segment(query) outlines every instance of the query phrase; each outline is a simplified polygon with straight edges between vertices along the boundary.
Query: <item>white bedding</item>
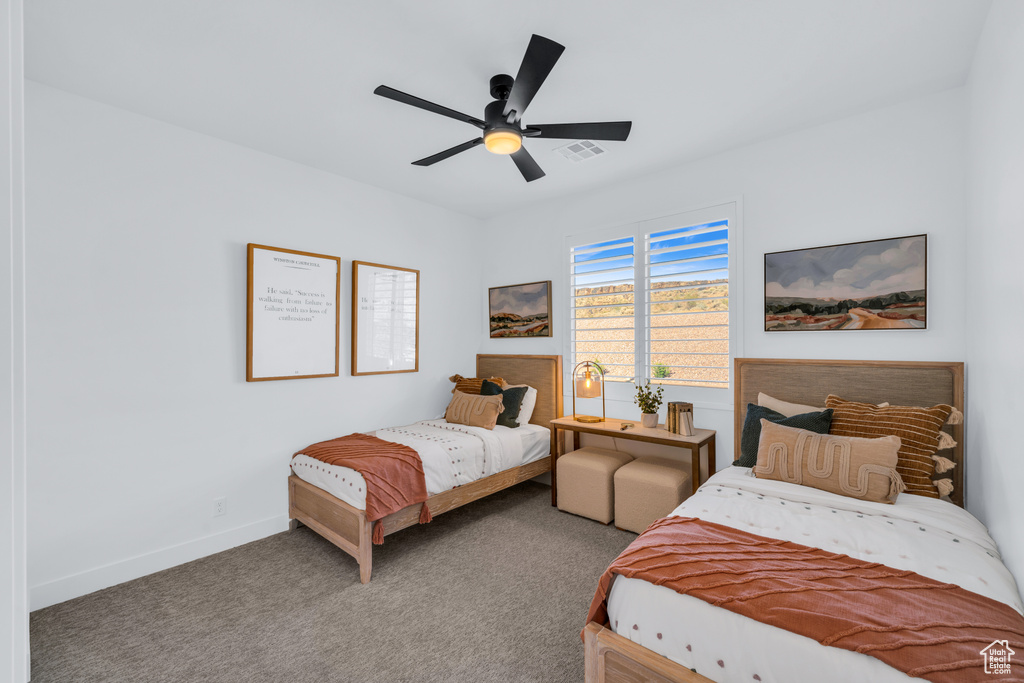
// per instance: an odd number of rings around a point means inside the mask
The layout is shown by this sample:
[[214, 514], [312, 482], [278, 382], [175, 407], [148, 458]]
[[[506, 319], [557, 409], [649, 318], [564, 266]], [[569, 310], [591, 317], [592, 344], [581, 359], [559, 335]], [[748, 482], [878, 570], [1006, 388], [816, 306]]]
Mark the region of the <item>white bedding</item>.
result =
[[[671, 515], [696, 517], [765, 536], [796, 542], [903, 569], [962, 587], [1005, 603], [1024, 613], [1015, 581], [1001, 561], [995, 545], [982, 524], [963, 509], [945, 501], [903, 494], [894, 505], [864, 502], [789, 483], [754, 478], [749, 468], [730, 467], [714, 475]], [[758, 680], [790, 683], [827, 680], [831, 683], [878, 683], [915, 680], [868, 655], [821, 645], [813, 640], [713, 606], [701, 600], [639, 580], [617, 576], [607, 601], [611, 628], [623, 636], [721, 683]], [[984, 666], [979, 653], [979, 675]]]
[[[442, 419], [417, 422], [411, 425], [377, 430], [374, 434], [383, 440], [407, 445], [417, 451], [423, 463], [428, 495], [434, 495], [517, 466], [525, 465], [550, 454], [550, 430], [530, 423], [514, 429], [498, 425], [493, 430], [449, 423]], [[365, 510], [365, 481], [360, 473], [348, 468], [329, 465], [303, 454], [292, 458], [291, 469], [299, 478], [322, 489], [358, 509]]]

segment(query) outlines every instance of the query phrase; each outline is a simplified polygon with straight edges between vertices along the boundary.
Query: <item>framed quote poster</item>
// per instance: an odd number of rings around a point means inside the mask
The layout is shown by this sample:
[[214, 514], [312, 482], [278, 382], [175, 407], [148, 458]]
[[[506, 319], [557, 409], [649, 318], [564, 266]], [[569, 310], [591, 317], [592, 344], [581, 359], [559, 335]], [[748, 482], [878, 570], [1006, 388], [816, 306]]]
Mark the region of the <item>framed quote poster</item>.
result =
[[927, 234], [916, 235], [770, 253], [764, 255], [765, 283], [765, 331], [785, 331], [861, 330], [874, 329], [925, 329], [927, 324]]
[[419, 271], [353, 260], [352, 329], [352, 375], [418, 372], [419, 310]]
[[340, 258], [331, 256], [249, 243], [248, 248], [247, 361], [246, 381], [257, 381], [339, 376], [338, 354], [339, 336]]

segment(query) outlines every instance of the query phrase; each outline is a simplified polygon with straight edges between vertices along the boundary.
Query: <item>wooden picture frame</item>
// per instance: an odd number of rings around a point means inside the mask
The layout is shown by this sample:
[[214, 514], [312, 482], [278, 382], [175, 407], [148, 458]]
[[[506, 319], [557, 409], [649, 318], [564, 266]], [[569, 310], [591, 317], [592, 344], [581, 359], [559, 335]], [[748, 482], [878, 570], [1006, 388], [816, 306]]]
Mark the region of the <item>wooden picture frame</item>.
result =
[[552, 337], [551, 303], [552, 280], [507, 286], [493, 287], [489, 288], [489, 338]]
[[765, 305], [765, 331], [839, 331], [875, 329], [927, 329], [927, 234], [920, 234], [769, 253], [764, 253]]
[[249, 243], [247, 247], [247, 329], [246, 382], [339, 376], [339, 339], [340, 257]]
[[352, 376], [411, 372], [418, 372], [419, 350], [419, 270], [353, 260], [352, 273], [352, 329], [351, 372]]

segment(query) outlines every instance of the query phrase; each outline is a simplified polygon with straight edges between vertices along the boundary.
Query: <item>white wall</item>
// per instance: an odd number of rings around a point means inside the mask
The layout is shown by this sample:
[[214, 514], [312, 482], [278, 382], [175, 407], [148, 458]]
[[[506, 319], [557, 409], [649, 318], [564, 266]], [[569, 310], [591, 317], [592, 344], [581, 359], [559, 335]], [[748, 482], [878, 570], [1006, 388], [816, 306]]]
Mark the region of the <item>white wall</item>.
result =
[[1024, 2], [1000, 0], [994, 4], [983, 32], [968, 85], [970, 207], [967, 251], [967, 285], [968, 421], [968, 453], [971, 463], [968, 492], [971, 510], [988, 525], [1020, 587], [1024, 586], [1024, 535], [1021, 531], [1024, 509], [1019, 484], [1024, 478], [1024, 462], [1018, 424], [1024, 404], [1020, 398], [1024, 367], [1020, 351], [1024, 324], [1024, 269], [1020, 266], [1024, 247]]
[[[481, 351], [564, 353], [568, 367], [567, 324], [568, 308], [564, 236], [743, 198], [739, 257], [743, 265], [741, 288], [734, 287], [732, 305], [743, 307], [739, 353], [748, 357], [768, 357], [927, 360], [964, 360], [965, 344], [962, 316], [965, 305], [963, 257], [966, 214], [964, 195], [965, 113], [963, 89], [956, 89], [837, 121], [663, 171], [624, 184], [486, 221], [484, 253], [496, 255], [484, 274], [484, 287], [550, 279], [554, 281], [555, 338], [549, 339], [490, 340], [480, 327]], [[763, 254], [767, 252], [928, 232], [929, 313], [927, 330], [781, 333], [763, 332]], [[718, 430], [718, 468], [732, 463], [732, 390], [703, 390], [667, 387], [666, 400], [693, 400], [696, 423]], [[624, 385], [609, 390], [608, 415], [629, 419], [640, 417]]]
[[[478, 309], [477, 220], [30, 82], [27, 94], [28, 271], [29, 473], [29, 569], [32, 605], [35, 609], [283, 530], [287, 519], [285, 478], [290, 454], [310, 443], [359, 430], [404, 423], [444, 412], [451, 373], [473, 374], [477, 321], [458, 312]], [[248, 241], [342, 257], [341, 377], [245, 383], [246, 245]], [[421, 269], [420, 372], [355, 378], [349, 375], [351, 259]], [[227, 515], [212, 518], [214, 497], [227, 497]]]
[[0, 262], [5, 276], [0, 279], [0, 318], [3, 322], [0, 337], [0, 488], [0, 679], [21, 682], [29, 679], [28, 623], [28, 598], [26, 568], [26, 529], [24, 305], [25, 272], [24, 267], [24, 142], [23, 138], [24, 106], [22, 0], [3, 0], [0, 4], [0, 53], [4, 57], [0, 75], [0, 158], [7, 161], [0, 165]]
[[[1021, 6], [1009, 2], [995, 6], [971, 81], [971, 213], [966, 212], [967, 96], [960, 88], [844, 119], [663, 171], [620, 185], [481, 222], [32, 83], [28, 84], [29, 290], [30, 582], [34, 609], [229, 547], [284, 528], [286, 495], [281, 482], [289, 453], [309, 441], [439, 412], [447, 396], [447, 374], [473, 371], [473, 352], [567, 353], [564, 237], [735, 199], [742, 200], [739, 252], [744, 272], [733, 304], [743, 308], [739, 353], [752, 357], [878, 358], [969, 361], [969, 508], [990, 525], [1017, 577], [1024, 575], [1024, 548], [1010, 530], [1022, 512], [1005, 483], [1021, 473], [1021, 463], [984, 454], [1015, 451], [1009, 432], [1015, 398], [999, 383], [1013, 357], [1005, 318], [988, 291], [1021, 291], [1020, 269], [1013, 261], [1021, 241], [1021, 174], [1020, 82]], [[251, 241], [342, 256], [344, 302], [352, 258], [420, 268], [423, 276], [421, 372], [414, 375], [347, 377], [349, 319], [342, 317], [342, 378], [245, 384], [245, 243]], [[919, 233], [929, 234], [929, 318], [927, 330], [768, 334], [761, 329], [764, 252]], [[486, 287], [549, 279], [555, 282], [555, 338], [490, 340], [486, 330]], [[732, 461], [731, 393], [671, 388], [668, 400], [696, 400], [698, 423], [719, 430], [719, 468]], [[612, 390], [609, 415], [636, 417], [629, 393]], [[211, 518], [212, 498], [228, 496], [228, 516]], [[464, 284], [477, 278], [469, 263], [482, 263], [480, 292]]]

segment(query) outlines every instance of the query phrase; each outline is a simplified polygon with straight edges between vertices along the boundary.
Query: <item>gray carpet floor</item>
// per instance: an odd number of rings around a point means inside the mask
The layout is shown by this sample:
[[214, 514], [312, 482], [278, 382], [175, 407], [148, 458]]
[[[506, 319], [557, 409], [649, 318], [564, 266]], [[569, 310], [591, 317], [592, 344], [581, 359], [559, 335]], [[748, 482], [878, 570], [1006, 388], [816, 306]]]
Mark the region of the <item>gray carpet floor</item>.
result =
[[38, 611], [31, 614], [32, 683], [109, 681], [152, 682], [206, 681], [384, 683], [405, 682], [578, 682], [583, 680], [583, 648], [579, 637], [600, 573], [636, 536], [550, 507], [550, 487], [527, 482], [388, 537], [384, 546], [375, 548], [372, 583], [360, 585], [356, 561], [306, 528], [287, 532]]

